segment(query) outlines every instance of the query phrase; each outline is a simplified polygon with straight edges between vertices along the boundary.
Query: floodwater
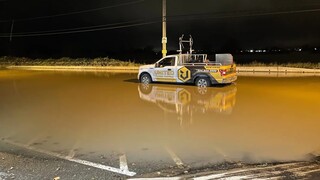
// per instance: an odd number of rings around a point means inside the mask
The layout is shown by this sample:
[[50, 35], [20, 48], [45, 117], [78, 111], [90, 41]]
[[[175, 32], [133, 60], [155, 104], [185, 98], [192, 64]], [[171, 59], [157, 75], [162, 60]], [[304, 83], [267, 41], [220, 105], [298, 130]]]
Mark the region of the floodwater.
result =
[[268, 161], [293, 161], [305, 159], [307, 154], [320, 150], [320, 77], [271, 78], [265, 77], [240, 77], [236, 83], [229, 86], [212, 87], [205, 89], [199, 89], [193, 86], [165, 84], [155, 84], [148, 86], [143, 86], [136, 81], [136, 74], [115, 73], [63, 72], [44, 72], [0, 70], [0, 139], [67, 155], [73, 150], [76, 157], [99, 160], [106, 156], [106, 164], [117, 158], [118, 153], [126, 153], [129, 162], [137, 164], [147, 162], [173, 163], [171, 156], [178, 156], [186, 165], [197, 166], [225, 161], [261, 162]]

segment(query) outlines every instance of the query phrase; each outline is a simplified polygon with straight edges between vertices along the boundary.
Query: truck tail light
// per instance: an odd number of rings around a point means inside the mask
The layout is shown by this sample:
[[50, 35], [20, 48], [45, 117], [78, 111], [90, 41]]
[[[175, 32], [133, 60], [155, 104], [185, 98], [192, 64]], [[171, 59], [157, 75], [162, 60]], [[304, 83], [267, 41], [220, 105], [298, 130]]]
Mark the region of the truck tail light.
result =
[[225, 70], [220, 70], [220, 72], [221, 76], [225, 76], [227, 74], [227, 70], [223, 69]]

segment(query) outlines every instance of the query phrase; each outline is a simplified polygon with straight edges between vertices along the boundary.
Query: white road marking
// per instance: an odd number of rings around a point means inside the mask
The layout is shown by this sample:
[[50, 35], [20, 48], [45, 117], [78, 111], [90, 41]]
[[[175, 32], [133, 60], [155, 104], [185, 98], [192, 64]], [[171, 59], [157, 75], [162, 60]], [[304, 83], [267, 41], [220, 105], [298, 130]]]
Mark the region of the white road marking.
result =
[[[251, 171], [264, 170], [272, 169], [277, 168], [288, 168], [301, 165], [305, 164], [303, 163], [290, 163], [288, 164], [283, 164], [266, 167], [250, 168], [252, 169], [236, 170], [232, 171], [218, 174], [212, 174], [210, 175], [193, 178], [195, 180], [207, 180], [211, 179], [236, 180], [246, 179], [263, 180], [275, 180], [280, 179], [286, 177], [279, 175], [284, 171], [280, 171], [264, 172], [255, 174], [247, 175], [242, 175], [238, 173], [247, 173]], [[184, 177], [171, 177], [169, 178], [138, 178], [128, 179], [131, 180], [174, 180], [187, 179]], [[320, 171], [320, 169], [309, 171], [303, 173], [307, 174]], [[293, 170], [300, 170], [299, 166], [298, 168], [293, 168]], [[315, 167], [313, 166], [305, 166], [305, 168]]]
[[320, 168], [318, 169], [312, 170], [304, 172], [300, 173], [304, 175], [305, 175], [316, 172], [320, 172]]
[[79, 142], [77, 141], [73, 146], [71, 150], [69, 152], [67, 157], [70, 158], [74, 158], [75, 154], [76, 154], [75, 149], [77, 149], [79, 146]]
[[205, 176], [194, 178], [192, 179], [195, 180], [206, 180], [218, 178], [221, 178], [228, 174], [229, 173], [223, 173], [221, 174], [216, 174]]
[[[283, 178], [285, 176], [278, 176], [285, 171], [286, 171], [294, 173], [300, 176], [304, 176], [308, 174], [313, 172], [317, 172], [320, 171], [320, 169], [316, 169], [310, 170], [310, 169], [318, 167], [319, 166], [314, 165], [310, 165], [308, 166], [299, 167], [295, 168], [287, 169], [280, 171], [274, 171], [266, 172], [255, 174], [251, 177], [255, 177], [252, 179], [258, 180], [267, 179], [271, 180]], [[306, 171], [304, 172], [302, 171], [307, 169], [309, 169], [309, 171]], [[275, 177], [265, 178], [269, 176], [273, 176]], [[224, 178], [224, 177], [222, 178], [228, 180], [231, 178]], [[238, 176], [231, 176], [232, 178]], [[242, 178], [237, 178], [240, 179]], [[237, 179], [236, 177], [235, 179]]]
[[100, 169], [112, 172], [125, 175], [129, 176], [133, 176], [137, 174], [135, 172], [125, 171], [124, 171], [120, 169], [104, 165], [96, 163], [91, 162], [89, 161], [77, 159], [72, 159], [62, 158], [69, 161], [79, 163], [77, 164], [82, 164], [88, 166], [94, 167]]
[[235, 162], [231, 160], [226, 153], [224, 153], [221, 149], [216, 147], [217, 148], [214, 148], [215, 151], [222, 156], [223, 156], [224, 160], [228, 162]]
[[40, 136], [36, 136], [36, 137], [27, 142], [26, 146], [31, 146], [38, 140]]
[[223, 178], [223, 180], [238, 180], [249, 179], [250, 177], [250, 179], [255, 177], [250, 175], [248, 176], [235, 176]]
[[263, 178], [254, 178], [254, 180], [276, 180], [285, 178], [285, 176], [275, 176], [277, 177]]
[[122, 155], [121, 155], [119, 159], [120, 159], [120, 169], [123, 171], [129, 171], [127, 161], [126, 155], [124, 154]]
[[178, 167], [182, 167], [184, 165], [182, 161], [170, 148], [166, 147], [167, 152], [169, 153], [171, 157]]
[[68, 154], [67, 157], [68, 158], [72, 159], [73, 157], [74, 159], [75, 154], [75, 150], [73, 149], [71, 149]]
[[[305, 173], [308, 172], [313, 171], [312, 168], [316, 168], [319, 166], [313, 165], [308, 165], [310, 166], [305, 166], [294, 168], [285, 169], [281, 171], [275, 171], [267, 172], [256, 174], [254, 175], [257, 177], [262, 177], [278, 175], [282, 174], [285, 170], [285, 172], [290, 172], [295, 174], [299, 176], [304, 176], [309, 173]], [[277, 177], [271, 177], [274, 179], [278, 179], [282, 177], [276, 178]], [[306, 171], [306, 170], [310, 170], [311, 171]], [[263, 179], [265, 179], [264, 177]]]
[[104, 170], [116, 173], [121, 174], [128, 176], [133, 176], [137, 174], [135, 172], [125, 171], [121, 170], [121, 169], [108, 166], [92, 162], [84, 160], [73, 158], [56, 153], [40, 149], [29, 146], [22, 144], [14, 142], [4, 139], [3, 141], [10, 144], [27, 149], [33, 151], [48, 155], [65, 160], [88, 166], [93, 167]]
[[127, 180], [179, 180], [183, 178], [179, 177], [164, 177], [162, 178], [132, 178]]
[[297, 172], [301, 171], [305, 169], [311, 169], [319, 166], [313, 165], [309, 165], [311, 166], [306, 166], [294, 168], [292, 168], [285, 171], [292, 172]]
[[214, 150], [218, 153], [224, 157], [228, 157], [227, 156], [220, 148], [215, 147]]
[[271, 169], [279, 167], [283, 167], [297, 165], [300, 163], [291, 163], [289, 164], [282, 164], [268, 167], [254, 168], [241, 170], [237, 170], [223, 173], [219, 174], [215, 174], [206, 176], [196, 177], [198, 178], [192, 178], [195, 180], [207, 180], [217, 178], [222, 178], [228, 175], [232, 175], [233, 174], [246, 172], [258, 170], [262, 170]]
[[13, 86], [15, 94], [19, 96], [20, 94], [19, 90], [17, 86], [16, 80], [13, 81]]

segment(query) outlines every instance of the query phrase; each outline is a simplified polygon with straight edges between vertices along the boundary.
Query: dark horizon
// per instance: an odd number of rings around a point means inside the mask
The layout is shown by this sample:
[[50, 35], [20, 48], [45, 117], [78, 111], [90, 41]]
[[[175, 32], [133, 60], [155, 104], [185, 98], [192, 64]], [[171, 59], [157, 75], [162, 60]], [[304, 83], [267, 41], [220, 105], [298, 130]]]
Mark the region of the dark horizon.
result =
[[[105, 2], [100, 0], [90, 1], [45, 1], [35, 0], [31, 3], [20, 0], [5, 1], [0, 1], [2, 10], [0, 16], [0, 56], [51, 57], [89, 57], [118, 56], [122, 54], [129, 59], [140, 58], [141, 54], [158, 57], [153, 53], [161, 50], [161, 0], [126, 0]], [[260, 0], [256, 1], [244, 0], [239, 1], [233, 0], [216, 1], [208, 0], [203, 0], [195, 2], [190, 0], [167, 1], [168, 29], [168, 51], [174, 51], [178, 49], [178, 38], [183, 34], [187, 35], [191, 34], [194, 39], [194, 49], [209, 52], [225, 52], [238, 53], [242, 50], [255, 49], [289, 49], [300, 48], [311, 52], [313, 48], [320, 48], [320, 25], [316, 20], [320, 15], [320, 3], [315, 0], [307, 0], [303, 2], [296, 0], [284, 0], [280, 2], [273, 0]], [[11, 26], [13, 31], [11, 36]]]

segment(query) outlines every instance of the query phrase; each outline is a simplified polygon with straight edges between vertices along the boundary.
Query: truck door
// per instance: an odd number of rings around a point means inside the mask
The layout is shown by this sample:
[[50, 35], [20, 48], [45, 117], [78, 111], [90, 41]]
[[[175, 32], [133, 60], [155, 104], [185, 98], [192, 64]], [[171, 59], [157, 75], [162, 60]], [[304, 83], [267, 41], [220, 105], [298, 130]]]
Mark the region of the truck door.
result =
[[174, 56], [170, 57], [166, 57], [158, 62], [156, 63], [153, 76], [155, 80], [155, 81], [166, 82], [177, 82], [177, 78], [176, 63], [176, 57]]

